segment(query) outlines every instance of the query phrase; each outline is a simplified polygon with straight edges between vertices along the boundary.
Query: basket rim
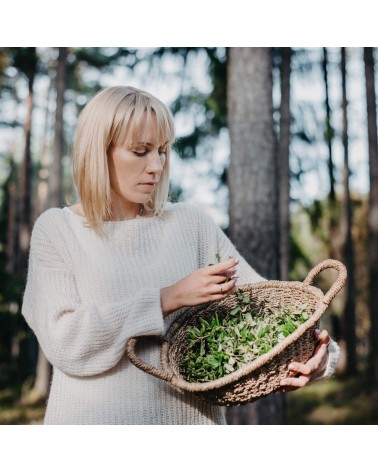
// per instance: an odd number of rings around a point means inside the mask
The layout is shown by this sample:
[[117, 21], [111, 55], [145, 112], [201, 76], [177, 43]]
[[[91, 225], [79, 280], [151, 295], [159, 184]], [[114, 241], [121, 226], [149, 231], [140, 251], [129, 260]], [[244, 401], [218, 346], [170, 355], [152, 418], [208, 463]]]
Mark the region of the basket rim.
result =
[[203, 392], [215, 390], [237, 382], [242, 378], [265, 365], [282, 352], [291, 344], [297, 340], [308, 330], [315, 326], [322, 316], [329, 305], [323, 301], [324, 294], [319, 288], [307, 285], [302, 282], [263, 281], [251, 284], [246, 284], [237, 286], [238, 291], [250, 291], [254, 288], [262, 289], [265, 288], [295, 288], [315, 296], [318, 300], [314, 311], [306, 322], [301, 325], [281, 342], [267, 352], [251, 362], [247, 365], [221, 377], [215, 380], [204, 382], [189, 382], [176, 375], [170, 367], [169, 358], [170, 341], [174, 334], [188, 318], [195, 312], [202, 310], [211, 305], [215, 305], [220, 306], [224, 305], [225, 298], [219, 302], [211, 302], [193, 307], [189, 307], [171, 324], [162, 340], [162, 344], [160, 356], [161, 363], [164, 370], [172, 374], [171, 383], [180, 389], [191, 392]]
[[[318, 303], [322, 302], [325, 306], [329, 306], [323, 302], [324, 294], [319, 288], [313, 286], [307, 285], [302, 282], [295, 281], [285, 282], [275, 280], [271, 281], [264, 281], [236, 286], [238, 291], [251, 291], [252, 289], [277, 288], [293, 288], [301, 290], [318, 298]], [[199, 305], [191, 307], [185, 307], [180, 309], [180, 314], [171, 324], [167, 329], [163, 337], [163, 341], [170, 341], [177, 329], [179, 329], [188, 316], [192, 316], [196, 312], [201, 311], [211, 306], [217, 306], [221, 307], [229, 301], [230, 297], [235, 297], [235, 295], [231, 295], [221, 300], [214, 302], [209, 302]]]

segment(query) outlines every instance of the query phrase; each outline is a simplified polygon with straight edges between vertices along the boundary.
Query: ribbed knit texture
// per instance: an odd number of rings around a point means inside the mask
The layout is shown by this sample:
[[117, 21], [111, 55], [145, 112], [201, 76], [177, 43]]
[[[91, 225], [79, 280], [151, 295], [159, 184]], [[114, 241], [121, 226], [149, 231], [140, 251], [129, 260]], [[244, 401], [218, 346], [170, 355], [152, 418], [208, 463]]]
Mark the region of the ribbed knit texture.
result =
[[[31, 241], [27, 282], [23, 298], [22, 313], [36, 336], [47, 358], [53, 366], [53, 376], [44, 423], [49, 424], [225, 424], [224, 408], [210, 405], [197, 398], [174, 389], [168, 384], [141, 371], [131, 364], [124, 355], [126, 339], [133, 336], [163, 334], [180, 310], [173, 313], [164, 320], [161, 307], [160, 289], [173, 284], [198, 269], [216, 262], [215, 255], [218, 251], [224, 261], [230, 256], [240, 258], [237, 268], [238, 285], [266, 280], [252, 269], [219, 227], [198, 207], [184, 203], [168, 204], [164, 215], [123, 221], [105, 222], [104, 226], [108, 239], [102, 238], [91, 229], [84, 226], [85, 218], [75, 214], [68, 208], [50, 208], [40, 215], [34, 224]], [[142, 342], [138, 352], [144, 360], [159, 367], [159, 349], [152, 339]], [[326, 374], [332, 376], [338, 357], [337, 349], [331, 352]]]

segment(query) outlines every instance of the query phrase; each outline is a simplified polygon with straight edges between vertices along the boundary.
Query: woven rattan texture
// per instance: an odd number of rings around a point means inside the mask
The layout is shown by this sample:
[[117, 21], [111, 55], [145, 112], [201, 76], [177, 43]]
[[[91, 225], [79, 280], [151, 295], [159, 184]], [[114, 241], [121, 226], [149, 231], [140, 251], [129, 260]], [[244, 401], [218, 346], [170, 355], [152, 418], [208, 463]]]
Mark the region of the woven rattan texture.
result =
[[[331, 301], [344, 285], [347, 275], [345, 266], [337, 260], [327, 259], [319, 264], [310, 271], [304, 282], [267, 281], [239, 286], [238, 290], [248, 294], [252, 305], [258, 310], [263, 304], [265, 309], [307, 304], [309, 319], [281, 342], [246, 366], [231, 373], [217, 380], [199, 383], [190, 383], [184, 380], [180, 372], [180, 364], [187, 351], [186, 332], [189, 326], [197, 325], [200, 318], [209, 318], [217, 311], [219, 316], [223, 316], [239, 304], [236, 295], [229, 296], [219, 302], [210, 303], [186, 309], [170, 326], [161, 342], [161, 369], [145, 363], [136, 354], [137, 337], [129, 339], [126, 344], [126, 354], [134, 365], [145, 372], [165, 381], [185, 392], [194, 394], [213, 404], [231, 406], [252, 402], [271, 393], [280, 391], [279, 381], [288, 376], [288, 364], [293, 361], [305, 362], [312, 356], [317, 341], [313, 333]], [[323, 270], [329, 268], [336, 269], [339, 275], [326, 294], [312, 285], [314, 278]]]
[[[264, 355], [265, 362], [260, 366], [262, 357], [249, 365], [248, 372], [239, 379], [233, 381], [235, 372], [222, 378], [230, 382], [223, 387], [215, 387], [220, 382], [214, 381], [206, 382], [207, 389], [199, 393], [201, 397], [210, 402], [221, 405], [243, 404], [271, 393], [279, 388], [280, 380], [288, 376], [288, 364], [292, 361], [307, 362], [313, 353], [316, 343], [314, 329], [319, 323], [312, 316], [306, 323], [306, 330], [294, 341], [291, 336], [282, 341], [277, 347]], [[268, 309], [278, 308], [284, 306], [296, 306], [306, 303], [309, 315], [314, 314], [317, 307], [323, 295], [321, 291], [295, 283], [275, 282], [277, 283], [262, 283], [243, 286], [239, 290], [249, 295], [251, 306], [257, 310], [262, 306], [268, 317]], [[187, 345], [186, 340], [188, 327], [199, 325], [200, 318], [210, 319], [216, 310], [221, 319], [238, 304], [235, 295], [229, 297], [220, 303], [213, 303], [201, 309], [188, 309], [187, 313], [170, 329], [165, 338], [169, 345], [167, 363], [162, 359], [176, 377], [185, 381], [181, 374], [179, 367], [182, 360], [187, 354]], [[241, 374], [241, 370], [236, 374]]]

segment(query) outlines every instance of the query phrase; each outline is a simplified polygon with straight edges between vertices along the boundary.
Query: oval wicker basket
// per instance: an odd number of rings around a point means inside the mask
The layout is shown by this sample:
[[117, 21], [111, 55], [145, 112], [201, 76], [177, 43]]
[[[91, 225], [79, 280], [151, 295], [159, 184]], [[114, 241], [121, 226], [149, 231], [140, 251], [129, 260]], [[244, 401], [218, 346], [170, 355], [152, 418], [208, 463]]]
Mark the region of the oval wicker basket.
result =
[[[319, 326], [319, 321], [331, 301], [344, 285], [347, 275], [345, 266], [339, 261], [327, 259], [313, 268], [303, 282], [266, 281], [238, 286], [238, 291], [248, 293], [252, 306], [258, 307], [264, 302], [264, 306], [269, 308], [306, 303], [310, 318], [281, 342], [246, 366], [213, 381], [193, 383], [187, 382], [181, 375], [179, 366], [187, 351], [185, 340], [188, 327], [197, 325], [199, 318], [211, 317], [215, 310], [222, 316], [237, 306], [237, 297], [233, 294], [218, 302], [214, 302], [188, 308], [174, 321], [163, 338], [157, 338], [161, 344], [160, 358], [162, 370], [143, 362], [136, 354], [137, 338], [130, 338], [126, 344], [126, 353], [131, 362], [140, 369], [158, 378], [168, 382], [173, 386], [183, 391], [192, 393], [215, 405], [234, 406], [252, 402], [262, 397], [281, 390], [280, 381], [288, 376], [288, 364], [293, 361], [306, 363], [312, 355], [317, 342], [313, 331]], [[326, 268], [333, 268], [338, 272], [337, 279], [326, 294], [311, 285], [315, 277]]]

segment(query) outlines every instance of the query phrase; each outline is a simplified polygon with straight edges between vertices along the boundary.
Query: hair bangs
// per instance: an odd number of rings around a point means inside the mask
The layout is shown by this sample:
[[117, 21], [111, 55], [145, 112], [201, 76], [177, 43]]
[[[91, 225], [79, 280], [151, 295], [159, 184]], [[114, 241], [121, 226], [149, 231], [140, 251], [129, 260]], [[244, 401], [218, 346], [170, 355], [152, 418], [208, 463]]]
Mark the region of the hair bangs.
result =
[[110, 145], [125, 145], [129, 147], [134, 147], [141, 138], [144, 129], [148, 129], [154, 120], [156, 124], [157, 137], [158, 145], [172, 144], [175, 138], [174, 124], [172, 118], [165, 107], [158, 100], [154, 100], [153, 97], [141, 94], [133, 97], [133, 103], [125, 104], [125, 110], [121, 105], [119, 108], [119, 115], [114, 137]]

